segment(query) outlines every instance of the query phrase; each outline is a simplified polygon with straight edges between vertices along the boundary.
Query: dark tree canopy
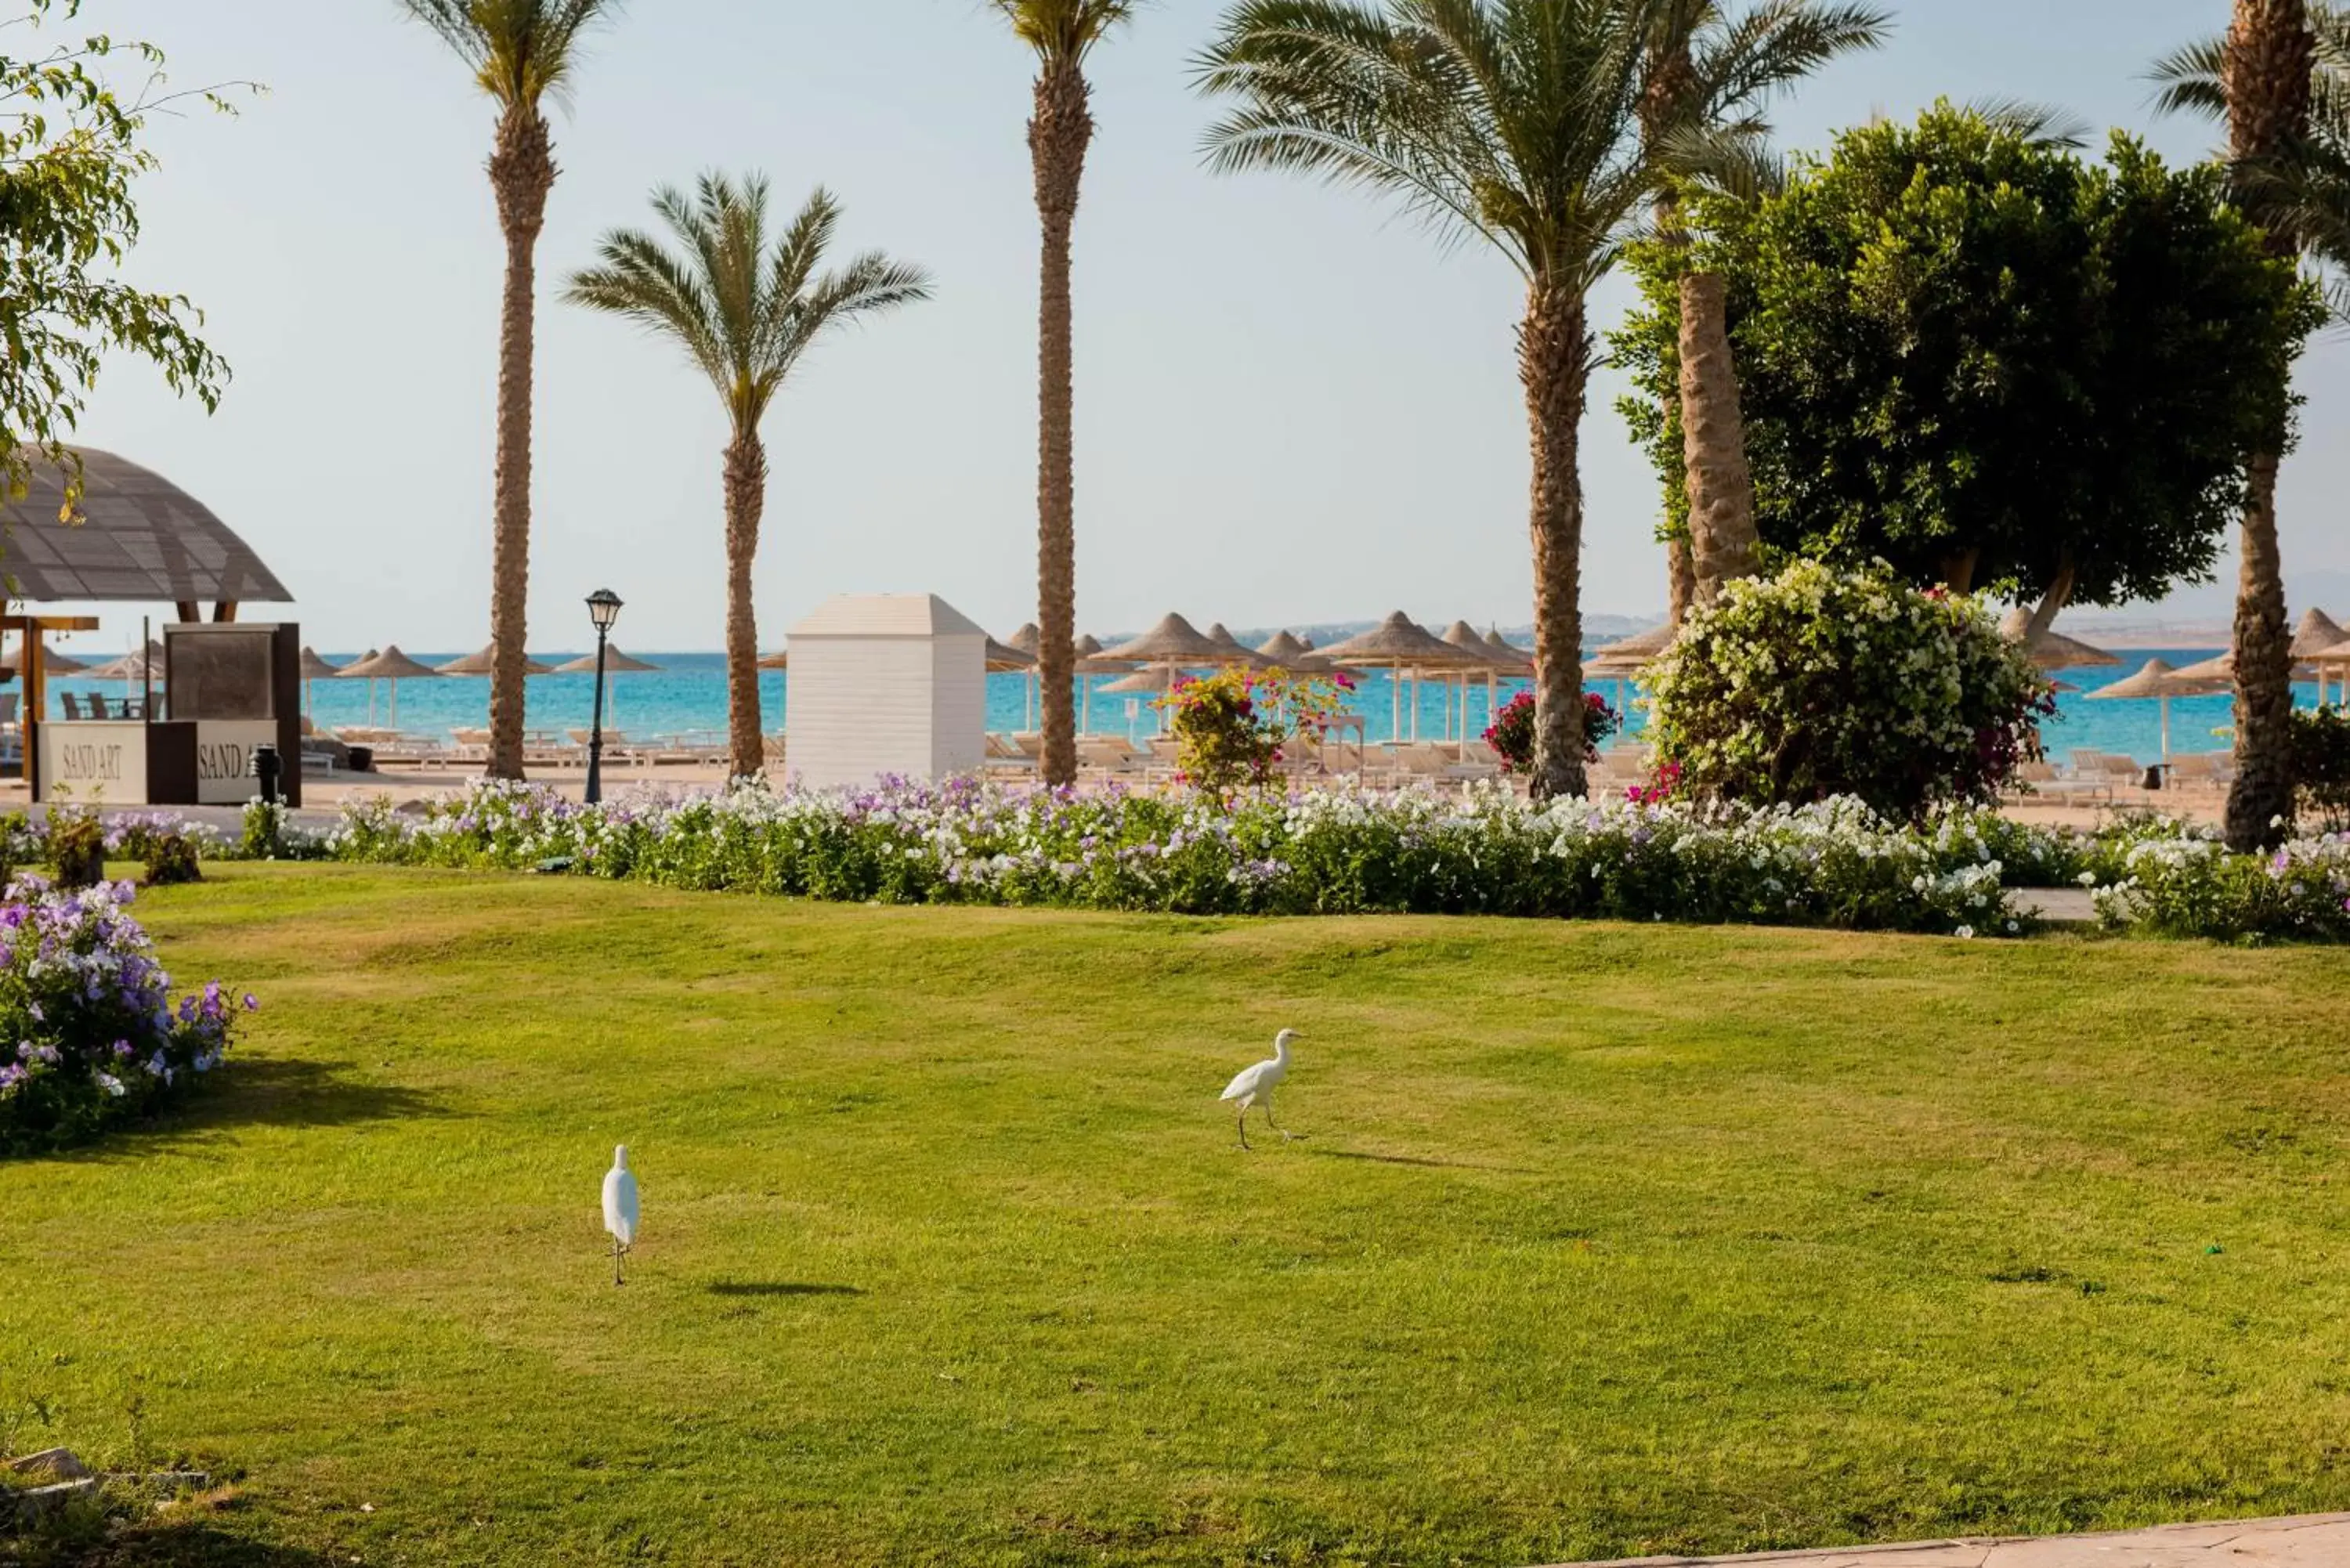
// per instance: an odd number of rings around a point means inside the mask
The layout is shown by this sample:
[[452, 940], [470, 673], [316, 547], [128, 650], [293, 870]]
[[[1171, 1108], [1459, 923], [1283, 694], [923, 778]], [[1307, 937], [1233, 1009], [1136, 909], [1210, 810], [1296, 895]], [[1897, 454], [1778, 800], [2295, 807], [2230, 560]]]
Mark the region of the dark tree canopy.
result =
[[2290, 366], [2324, 314], [2316, 296], [2226, 202], [2225, 173], [2215, 166], [2172, 170], [2134, 139], [2116, 132], [2102, 165], [1983, 113], [1940, 104], [1911, 126], [1880, 124], [1842, 133], [1826, 161], [1800, 161], [1783, 192], [1754, 204], [1716, 192], [1694, 198], [1700, 240], [1693, 254], [1658, 243], [1634, 247], [1644, 305], [1614, 342], [1638, 390], [1621, 405], [1663, 478], [1670, 524], [1683, 490], [1677, 404], [1678, 275], [1694, 262], [1725, 275], [1762, 538], [1771, 550], [1858, 566], [1881, 558], [1913, 581], [2107, 605], [2159, 597], [2178, 582], [2206, 577], [2244, 501], [2247, 460], [2290, 416]]

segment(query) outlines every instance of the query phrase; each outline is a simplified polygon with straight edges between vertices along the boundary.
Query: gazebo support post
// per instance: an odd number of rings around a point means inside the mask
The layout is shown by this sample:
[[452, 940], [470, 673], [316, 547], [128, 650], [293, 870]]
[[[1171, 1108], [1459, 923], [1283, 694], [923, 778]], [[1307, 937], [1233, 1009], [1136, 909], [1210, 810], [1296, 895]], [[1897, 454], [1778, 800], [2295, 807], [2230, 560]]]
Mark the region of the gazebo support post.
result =
[[233, 623], [237, 619], [238, 601], [225, 600], [214, 603], [213, 620], [216, 623]]

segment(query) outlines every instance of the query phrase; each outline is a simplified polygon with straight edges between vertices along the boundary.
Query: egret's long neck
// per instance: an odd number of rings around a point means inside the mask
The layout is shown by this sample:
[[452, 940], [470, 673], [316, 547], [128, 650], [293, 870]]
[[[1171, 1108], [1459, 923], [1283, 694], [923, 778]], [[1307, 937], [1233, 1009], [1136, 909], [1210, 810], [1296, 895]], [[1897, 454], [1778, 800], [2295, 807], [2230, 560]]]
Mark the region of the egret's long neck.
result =
[[1288, 1039], [1284, 1036], [1277, 1036], [1275, 1043], [1275, 1060], [1284, 1065], [1290, 1061], [1290, 1051]]

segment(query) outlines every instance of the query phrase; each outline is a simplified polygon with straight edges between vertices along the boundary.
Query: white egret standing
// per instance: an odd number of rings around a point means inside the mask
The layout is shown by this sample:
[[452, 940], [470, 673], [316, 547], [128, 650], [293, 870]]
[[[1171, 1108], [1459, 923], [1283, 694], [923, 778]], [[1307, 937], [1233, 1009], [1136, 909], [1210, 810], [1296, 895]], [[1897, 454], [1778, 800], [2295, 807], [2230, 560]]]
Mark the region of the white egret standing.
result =
[[1223, 1102], [1238, 1102], [1240, 1147], [1248, 1149], [1245, 1130], [1246, 1116], [1250, 1109], [1262, 1105], [1269, 1126], [1287, 1141], [1293, 1135], [1279, 1127], [1273, 1118], [1272, 1095], [1274, 1087], [1285, 1079], [1291, 1062], [1290, 1044], [1298, 1035], [1295, 1030], [1284, 1028], [1274, 1038], [1274, 1057], [1248, 1067], [1235, 1076], [1219, 1099]]
[[602, 1191], [604, 1225], [614, 1240], [615, 1286], [624, 1284], [623, 1258], [631, 1250], [639, 1225], [639, 1199], [637, 1179], [629, 1166], [627, 1146], [617, 1147], [614, 1166], [605, 1176]]

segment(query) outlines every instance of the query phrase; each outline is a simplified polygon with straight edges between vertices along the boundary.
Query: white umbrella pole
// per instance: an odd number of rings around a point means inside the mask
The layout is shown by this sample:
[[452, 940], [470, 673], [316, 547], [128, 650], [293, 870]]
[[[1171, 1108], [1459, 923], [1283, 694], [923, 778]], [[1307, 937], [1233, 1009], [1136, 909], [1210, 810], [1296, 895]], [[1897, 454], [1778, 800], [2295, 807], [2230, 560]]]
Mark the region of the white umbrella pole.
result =
[[1390, 666], [1391, 699], [1391, 742], [1399, 742], [1402, 737], [1402, 719], [1401, 698], [1402, 671], [1399, 666]]
[[1093, 688], [1090, 677], [1079, 676], [1081, 695], [1081, 714], [1080, 732], [1090, 733], [1090, 701]]
[[2171, 754], [2168, 696], [2163, 696], [2159, 701], [2160, 722], [2160, 754], [2162, 763], [2168, 764]]
[[398, 709], [397, 705], [398, 683], [396, 678], [390, 682], [390, 721], [389, 727], [396, 731], [398, 727]]

